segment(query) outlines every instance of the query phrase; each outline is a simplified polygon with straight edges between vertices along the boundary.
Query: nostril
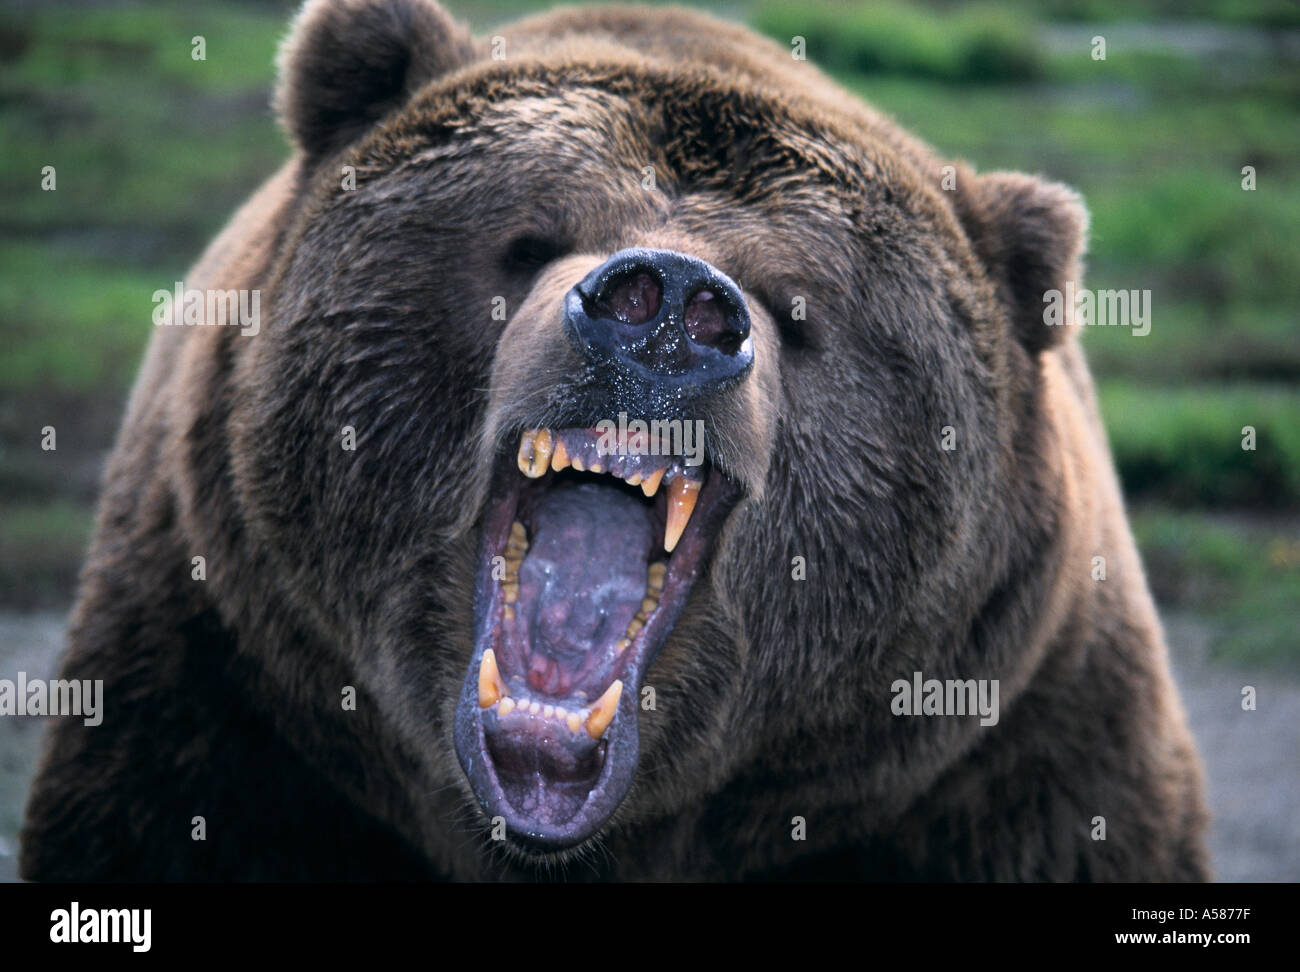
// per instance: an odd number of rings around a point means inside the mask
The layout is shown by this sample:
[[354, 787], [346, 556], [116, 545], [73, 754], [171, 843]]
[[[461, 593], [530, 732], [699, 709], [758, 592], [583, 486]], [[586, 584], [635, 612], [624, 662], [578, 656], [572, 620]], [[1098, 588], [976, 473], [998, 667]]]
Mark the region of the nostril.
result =
[[648, 272], [637, 272], [614, 282], [596, 303], [601, 317], [611, 317], [630, 325], [641, 325], [653, 319], [659, 312], [662, 299], [662, 289], [658, 280]]
[[688, 336], [695, 343], [717, 348], [728, 356], [738, 351], [748, 333], [749, 325], [744, 313], [737, 313], [729, 300], [717, 292], [704, 288], [695, 293], [687, 303], [681, 318]]
[[684, 310], [684, 324], [688, 335], [694, 343], [709, 346], [719, 346], [731, 332], [726, 308], [709, 289], [704, 289], [696, 293], [687, 304]]

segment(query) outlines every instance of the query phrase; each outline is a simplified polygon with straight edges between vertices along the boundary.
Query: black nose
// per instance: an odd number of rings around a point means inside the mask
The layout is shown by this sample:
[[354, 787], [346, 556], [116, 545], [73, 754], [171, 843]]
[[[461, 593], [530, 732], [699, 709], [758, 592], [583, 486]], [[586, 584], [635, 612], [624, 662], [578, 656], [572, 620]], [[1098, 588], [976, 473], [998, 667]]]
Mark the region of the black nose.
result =
[[635, 248], [621, 250], [586, 276], [566, 297], [565, 329], [591, 361], [619, 371], [621, 379], [645, 384], [648, 391], [700, 394], [720, 389], [744, 375], [754, 363], [749, 316], [739, 288], [730, 278], [703, 260], [670, 250]]

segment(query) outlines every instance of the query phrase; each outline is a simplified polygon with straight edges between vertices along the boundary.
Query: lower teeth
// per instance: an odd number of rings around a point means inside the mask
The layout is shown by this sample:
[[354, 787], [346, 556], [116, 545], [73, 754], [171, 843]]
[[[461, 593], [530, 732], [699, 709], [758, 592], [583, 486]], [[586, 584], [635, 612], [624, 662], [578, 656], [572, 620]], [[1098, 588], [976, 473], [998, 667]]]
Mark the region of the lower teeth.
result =
[[572, 733], [577, 734], [585, 727], [589, 736], [597, 740], [603, 735], [613, 718], [622, 692], [623, 683], [617, 679], [605, 690], [597, 701], [590, 706], [578, 711], [570, 711], [560, 706], [503, 696], [486, 708], [495, 706], [498, 718], [504, 718], [516, 712], [563, 723]]

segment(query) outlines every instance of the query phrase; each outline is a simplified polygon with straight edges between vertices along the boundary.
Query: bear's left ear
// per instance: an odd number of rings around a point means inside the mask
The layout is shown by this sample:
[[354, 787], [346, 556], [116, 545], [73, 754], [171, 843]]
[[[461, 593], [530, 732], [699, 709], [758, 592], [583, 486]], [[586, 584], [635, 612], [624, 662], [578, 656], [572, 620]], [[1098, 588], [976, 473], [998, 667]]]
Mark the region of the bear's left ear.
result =
[[454, 20], [435, 0], [309, 0], [300, 11], [280, 52], [276, 108], [295, 143], [311, 158], [318, 158], [356, 139], [388, 112], [402, 104], [423, 84], [474, 59], [474, 49], [469, 30]]
[[967, 191], [957, 193], [958, 212], [977, 253], [988, 268], [1009, 311], [1016, 336], [1032, 355], [1060, 343], [1073, 328], [1044, 323], [1045, 296], [1050, 290], [1064, 293], [1066, 281], [1073, 281], [1076, 288], [1082, 285], [1082, 258], [1085, 251], [1089, 217], [1080, 195], [1066, 186], [1026, 174], [997, 172], [963, 179]]

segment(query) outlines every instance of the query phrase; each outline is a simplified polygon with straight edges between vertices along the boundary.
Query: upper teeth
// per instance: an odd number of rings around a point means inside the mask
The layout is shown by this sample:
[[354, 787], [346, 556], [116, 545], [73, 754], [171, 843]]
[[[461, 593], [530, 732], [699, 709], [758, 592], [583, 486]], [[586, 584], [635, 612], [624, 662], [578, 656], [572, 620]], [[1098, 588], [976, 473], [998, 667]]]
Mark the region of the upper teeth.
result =
[[678, 477], [669, 484], [668, 509], [664, 546], [667, 552], [671, 552], [676, 546], [690, 519], [696, 504], [701, 484]]
[[[699, 480], [687, 477], [683, 468], [676, 464], [662, 466], [647, 474], [638, 469], [620, 473], [615, 462], [608, 472], [632, 485], [639, 485], [647, 497], [655, 496], [666, 475], [672, 470], [673, 475], [668, 478], [667, 515], [664, 543], [665, 551], [672, 552], [680, 540], [692, 516], [702, 484]], [[528, 430], [521, 434], [517, 456], [518, 469], [527, 477], [537, 479], [552, 470], [558, 472], [571, 466], [578, 471], [605, 472], [605, 464], [595, 459], [588, 467], [580, 455], [570, 455], [560, 436], [545, 428]]]
[[528, 543], [526, 531], [522, 523], [516, 521], [512, 525], [505, 552], [505, 570], [502, 582], [504, 598], [507, 604], [507, 612], [512, 615], [514, 610], [511, 606], [518, 600], [519, 588], [519, 570], [528, 547]]
[[639, 484], [643, 492], [647, 497], [651, 497], [655, 495], [664, 476], [667, 468], [661, 468], [644, 477]]
[[553, 454], [554, 441], [549, 429], [527, 430], [521, 437], [518, 454], [518, 464], [521, 471], [530, 478], [538, 478], [546, 472], [550, 465]]
[[500, 676], [494, 653], [491, 649], [485, 649], [481, 661], [478, 685], [478, 699], [480, 708], [488, 708], [505, 696], [506, 689]]

